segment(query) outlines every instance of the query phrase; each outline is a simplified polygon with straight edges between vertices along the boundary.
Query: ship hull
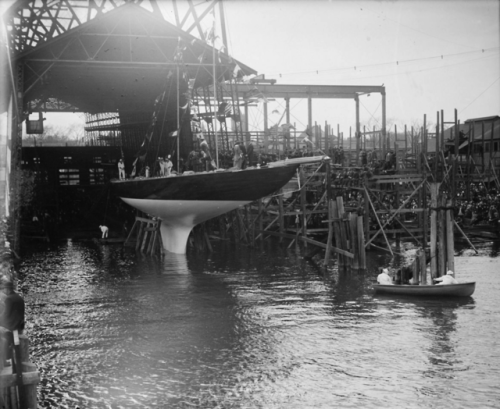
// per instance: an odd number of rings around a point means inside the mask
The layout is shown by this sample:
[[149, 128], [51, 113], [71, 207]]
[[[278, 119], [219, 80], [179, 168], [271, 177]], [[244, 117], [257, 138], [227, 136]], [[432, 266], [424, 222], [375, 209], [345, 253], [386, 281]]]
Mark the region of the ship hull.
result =
[[186, 244], [192, 228], [198, 224], [273, 193], [285, 185], [292, 177], [300, 164], [318, 162], [328, 157], [313, 157], [287, 161], [275, 162], [266, 167], [232, 171], [228, 170], [187, 174], [177, 176], [146, 178], [138, 178], [126, 180], [112, 180], [112, 187], [115, 194], [128, 204], [148, 214], [161, 219], [162, 223], [160, 228], [164, 250], [174, 253], [181, 254], [186, 253]]

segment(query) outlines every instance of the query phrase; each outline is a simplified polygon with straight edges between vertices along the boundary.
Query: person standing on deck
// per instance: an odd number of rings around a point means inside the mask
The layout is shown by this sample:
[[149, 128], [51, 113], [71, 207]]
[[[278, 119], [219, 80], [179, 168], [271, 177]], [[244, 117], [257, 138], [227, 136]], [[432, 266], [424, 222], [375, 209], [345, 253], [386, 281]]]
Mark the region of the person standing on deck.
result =
[[173, 164], [171, 160], [171, 155], [168, 155], [165, 162], [165, 174], [166, 176], [170, 176], [172, 174], [172, 170]]
[[201, 150], [203, 155], [203, 161], [205, 161], [205, 168], [207, 171], [211, 168], [216, 168], [216, 165], [212, 158], [210, 153], [208, 144], [204, 137], [203, 138], [203, 134], [198, 134], [197, 137], [199, 139], [200, 147]]
[[239, 143], [236, 143], [234, 146], [233, 166], [234, 169], [242, 169], [243, 161], [243, 154], [241, 149]]
[[120, 159], [118, 163], [119, 177], [120, 180], [124, 180], [126, 178], [125, 173], [125, 166], [123, 160], [124, 159]]
[[166, 163], [163, 158], [164, 157], [160, 157], [159, 159], [158, 157], [159, 171], [160, 176], [165, 176], [166, 174], [166, 169], [165, 167]]

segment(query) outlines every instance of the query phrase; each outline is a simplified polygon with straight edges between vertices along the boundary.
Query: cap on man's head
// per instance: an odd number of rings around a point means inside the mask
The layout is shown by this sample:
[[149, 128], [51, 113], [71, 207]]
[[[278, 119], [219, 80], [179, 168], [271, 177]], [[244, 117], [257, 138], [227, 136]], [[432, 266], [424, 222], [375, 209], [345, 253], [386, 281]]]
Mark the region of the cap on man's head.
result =
[[448, 270], [447, 273], [447, 275], [452, 275], [455, 273], [451, 270]]
[[385, 267], [382, 271], [383, 273], [388, 274], [389, 274], [389, 270], [386, 268]]

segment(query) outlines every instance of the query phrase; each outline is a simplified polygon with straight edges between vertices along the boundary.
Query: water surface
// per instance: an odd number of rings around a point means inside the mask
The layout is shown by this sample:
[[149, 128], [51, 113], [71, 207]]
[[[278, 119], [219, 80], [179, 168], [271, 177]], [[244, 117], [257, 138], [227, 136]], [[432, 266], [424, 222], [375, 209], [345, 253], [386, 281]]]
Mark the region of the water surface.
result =
[[423, 300], [408, 298], [374, 297], [372, 288], [378, 266], [388, 262], [387, 255], [370, 253], [370, 269], [364, 274], [339, 275], [332, 267], [327, 274], [302, 258], [299, 249], [288, 250], [268, 244], [258, 249], [216, 246], [213, 254], [191, 254], [160, 259], [141, 256], [121, 247], [69, 241], [53, 247], [34, 248], [24, 255], [20, 271], [20, 290], [27, 303], [27, 333], [30, 339], [32, 360], [40, 369], [42, 380], [39, 390], [40, 405], [47, 408], [371, 408], [500, 408], [499, 373], [500, 363], [499, 332], [500, 259], [489, 250], [476, 257], [464, 250], [456, 260], [459, 281], [477, 281], [476, 293], [469, 299]]

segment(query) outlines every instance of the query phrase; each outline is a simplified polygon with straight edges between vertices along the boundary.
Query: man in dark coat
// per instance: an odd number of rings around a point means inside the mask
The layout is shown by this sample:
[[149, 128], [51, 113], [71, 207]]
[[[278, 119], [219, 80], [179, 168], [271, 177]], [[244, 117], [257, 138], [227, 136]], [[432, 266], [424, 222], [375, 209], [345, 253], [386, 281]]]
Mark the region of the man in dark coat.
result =
[[2, 275], [0, 278], [0, 333], [1, 345], [0, 356], [1, 360], [0, 367], [4, 366], [5, 360], [11, 359], [11, 353], [13, 345], [13, 337], [12, 332], [17, 330], [21, 334], [24, 329], [25, 323], [25, 304], [23, 298], [14, 291], [12, 281], [10, 277], [6, 275]]

